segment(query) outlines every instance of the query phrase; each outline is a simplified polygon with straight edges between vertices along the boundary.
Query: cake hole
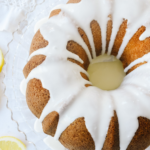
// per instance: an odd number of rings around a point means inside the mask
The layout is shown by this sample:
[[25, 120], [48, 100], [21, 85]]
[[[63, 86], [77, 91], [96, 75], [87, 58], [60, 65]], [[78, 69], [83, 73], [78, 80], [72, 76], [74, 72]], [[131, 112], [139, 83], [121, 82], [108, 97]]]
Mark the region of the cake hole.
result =
[[92, 84], [97, 87], [103, 90], [107, 90], [108, 91], [117, 89], [121, 84], [125, 76], [125, 74], [123, 66], [121, 61], [116, 58], [116, 57], [112, 55], [108, 55], [104, 54], [99, 56], [94, 59], [93, 59], [88, 68], [89, 79]]

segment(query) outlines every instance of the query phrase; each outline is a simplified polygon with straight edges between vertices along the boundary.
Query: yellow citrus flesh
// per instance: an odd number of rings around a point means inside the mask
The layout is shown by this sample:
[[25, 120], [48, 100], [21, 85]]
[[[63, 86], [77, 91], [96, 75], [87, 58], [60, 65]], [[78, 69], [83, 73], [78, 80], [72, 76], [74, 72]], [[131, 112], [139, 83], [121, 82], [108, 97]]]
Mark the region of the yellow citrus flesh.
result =
[[0, 71], [1, 73], [4, 63], [4, 57], [2, 52], [0, 48]]
[[26, 150], [26, 147], [24, 143], [18, 139], [14, 137], [8, 136], [2, 136], [4, 137], [0, 137], [0, 150]]
[[119, 60], [115, 57], [111, 55], [101, 55], [92, 60], [92, 61], [88, 68], [89, 78], [91, 83], [95, 86], [103, 90], [113, 90], [118, 88], [121, 84], [125, 76], [124, 69], [121, 61]]

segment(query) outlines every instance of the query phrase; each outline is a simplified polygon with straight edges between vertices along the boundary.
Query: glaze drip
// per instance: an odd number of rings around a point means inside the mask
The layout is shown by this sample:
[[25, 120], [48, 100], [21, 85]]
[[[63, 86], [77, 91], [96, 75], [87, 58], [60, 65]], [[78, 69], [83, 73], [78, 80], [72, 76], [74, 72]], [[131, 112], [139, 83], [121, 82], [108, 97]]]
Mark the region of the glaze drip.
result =
[[[59, 114], [59, 121], [55, 137], [58, 140], [62, 132], [75, 120], [80, 117], [84, 117], [88, 131], [89, 131], [95, 143], [95, 150], [100, 150], [103, 146], [111, 118], [112, 118], [114, 109], [117, 113], [119, 125], [120, 143], [120, 150], [126, 150], [138, 127], [138, 122], [137, 118], [140, 116], [150, 119], [150, 108], [149, 110], [150, 103], [149, 99], [150, 79], [150, 62], [149, 64], [150, 53], [138, 59], [125, 68], [125, 72], [138, 63], [146, 61], [147, 63], [141, 66], [127, 75], [119, 88], [113, 91], [104, 91], [93, 86], [86, 88], [84, 84], [92, 84], [81, 77], [80, 72], [84, 73], [88, 76], [87, 72], [79, 66], [67, 60], [67, 58], [71, 58], [83, 64], [83, 60], [76, 55], [66, 50], [66, 45], [69, 40], [73, 40], [83, 47], [90, 61], [92, 59], [87, 46], [78, 33], [78, 27], [81, 27], [85, 32], [90, 42], [94, 59], [96, 56], [95, 48], [93, 38], [90, 26], [91, 21], [96, 20], [99, 24], [101, 29], [102, 43], [102, 54], [106, 54], [106, 42], [107, 22], [110, 20], [109, 15], [111, 14], [113, 25], [111, 38], [108, 50], [108, 54], [111, 54], [114, 41], [120, 26], [124, 19], [128, 19], [128, 27], [121, 46], [118, 53], [117, 58], [120, 58], [127, 44], [136, 31], [142, 26], [146, 27], [145, 32], [140, 37], [140, 41], [150, 36], [150, 0], [92, 0], [81, 0], [82, 1], [76, 4], [59, 5], [53, 9], [61, 9], [62, 11], [60, 14], [49, 19], [45, 18], [36, 25], [35, 32], [39, 29], [45, 40], [49, 42], [48, 46], [32, 53], [29, 59], [34, 56], [41, 54], [46, 56], [46, 60], [40, 65], [31, 71], [27, 78], [22, 82], [21, 87], [24, 94], [28, 81], [34, 78], [41, 80], [43, 88], [44, 88], [50, 91], [51, 97], [48, 103], [44, 109], [38, 122], [42, 122], [45, 117], [52, 111], [57, 111]], [[41, 131], [41, 125], [39, 125], [39, 131]]]

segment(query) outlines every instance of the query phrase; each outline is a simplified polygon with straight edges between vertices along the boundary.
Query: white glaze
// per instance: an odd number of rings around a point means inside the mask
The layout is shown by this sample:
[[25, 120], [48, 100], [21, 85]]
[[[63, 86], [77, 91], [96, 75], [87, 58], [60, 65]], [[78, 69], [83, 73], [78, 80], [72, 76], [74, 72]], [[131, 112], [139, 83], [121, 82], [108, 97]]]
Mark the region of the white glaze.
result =
[[26, 93], [26, 81], [27, 80], [23, 79], [20, 84], [20, 90], [21, 92], [25, 97]]
[[150, 53], [146, 54], [142, 57], [140, 58], [139, 58], [131, 63], [131, 64], [123, 70], [126, 72], [130, 69], [137, 64], [141, 63], [148, 62], [150, 61]]
[[149, 147], [144, 150], [150, 150], [150, 145]]
[[82, 68], [75, 64], [67, 61], [67, 57], [72, 58], [82, 63], [84, 62], [76, 55], [66, 50], [67, 41], [72, 40], [80, 44], [85, 50], [90, 61], [91, 61], [91, 56], [87, 46], [83, 41], [78, 32], [77, 28], [80, 27], [84, 30], [87, 35], [91, 45], [93, 56], [95, 59], [96, 55], [90, 24], [92, 20], [96, 20], [100, 25], [102, 33], [102, 54], [105, 54], [106, 44], [106, 35], [107, 23], [109, 19], [109, 15], [111, 14], [113, 23], [113, 28], [108, 53], [110, 55], [115, 38], [123, 19], [128, 19], [128, 28], [117, 57], [120, 58], [127, 44], [136, 31], [144, 24], [146, 27], [146, 31], [141, 35], [140, 40], [143, 40], [150, 36], [150, 0], [93, 0], [83, 0], [77, 4], [60, 5], [54, 8], [63, 10], [59, 15], [55, 16], [50, 19], [39, 22], [35, 30], [36, 32], [40, 27], [40, 31], [43, 36], [49, 43], [47, 47], [38, 50], [31, 54], [30, 58], [40, 54], [46, 55], [46, 60], [40, 65], [31, 71], [27, 79], [23, 82], [22, 86], [26, 87], [28, 81], [34, 78], [40, 79], [43, 87], [49, 90], [51, 96], [50, 100], [44, 109], [40, 118], [40, 123], [51, 111], [57, 111], [59, 114], [59, 121], [55, 137], [58, 140], [62, 132], [75, 120], [80, 117], [84, 117], [88, 131], [89, 131], [95, 143], [96, 150], [100, 150], [103, 146], [111, 118], [114, 114], [114, 109], [117, 112], [119, 124], [120, 142], [120, 149], [125, 150], [133, 137], [138, 127], [138, 122], [137, 118], [140, 116], [150, 119], [150, 108], [149, 110], [150, 103], [149, 99], [150, 95], [149, 93], [150, 85], [150, 68], [149, 59], [150, 54], [138, 59], [129, 65], [125, 70], [126, 71], [138, 63], [146, 61], [147, 63], [138, 68], [125, 77], [121, 86], [117, 89], [113, 91], [103, 91], [95, 87], [91, 87], [85, 88], [85, 84], [91, 83], [87, 81], [80, 76], [80, 72], [87, 74]]
[[37, 29], [41, 29], [40, 28], [43, 24], [47, 22], [49, 17], [46, 17], [42, 19], [37, 23], [36, 22], [34, 29], [34, 33], [35, 33], [39, 30]]
[[44, 139], [44, 141], [51, 149], [52, 150], [66, 150], [66, 149], [59, 141], [54, 139], [53, 137], [49, 136], [48, 137]]
[[39, 119], [36, 119], [34, 126], [35, 131], [38, 132], [43, 132], [42, 124], [41, 123]]

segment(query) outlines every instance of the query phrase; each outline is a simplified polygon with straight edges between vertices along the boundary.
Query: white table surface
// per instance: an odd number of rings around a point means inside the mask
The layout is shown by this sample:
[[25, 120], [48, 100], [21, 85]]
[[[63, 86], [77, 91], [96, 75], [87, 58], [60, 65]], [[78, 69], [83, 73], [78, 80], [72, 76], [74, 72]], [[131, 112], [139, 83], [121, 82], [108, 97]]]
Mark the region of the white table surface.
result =
[[[21, 140], [27, 145], [28, 148], [29, 144], [26, 142], [25, 137], [22, 133], [19, 132], [17, 128], [17, 124], [13, 121], [12, 122], [11, 116], [11, 112], [7, 109], [6, 105], [7, 103], [7, 99], [4, 94], [4, 90], [5, 86], [2, 82], [4, 78], [4, 72], [3, 74], [4, 69], [0, 74], [0, 136], [13, 136], [20, 139]], [[0, 48], [3, 52], [4, 56], [7, 52], [7, 45], [10, 40], [11, 40], [12, 36], [12, 34], [8, 32], [4, 31], [1, 31], [0, 34]]]

